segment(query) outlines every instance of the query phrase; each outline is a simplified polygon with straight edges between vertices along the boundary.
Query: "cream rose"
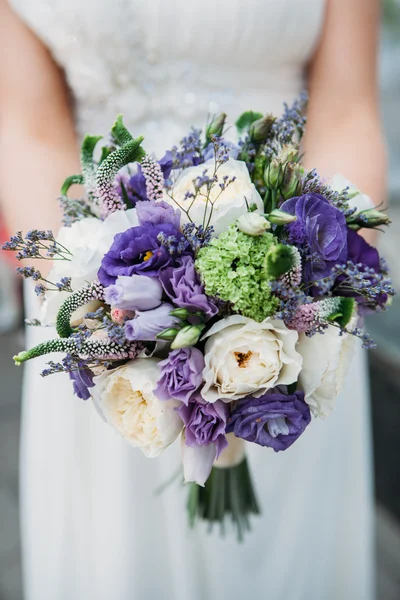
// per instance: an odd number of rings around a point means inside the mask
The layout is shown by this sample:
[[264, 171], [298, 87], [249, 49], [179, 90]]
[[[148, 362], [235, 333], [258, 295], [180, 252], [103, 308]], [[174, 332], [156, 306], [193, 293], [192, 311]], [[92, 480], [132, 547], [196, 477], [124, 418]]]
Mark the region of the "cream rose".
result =
[[339, 329], [331, 325], [324, 333], [308, 337], [303, 333], [299, 334], [299, 339], [296, 349], [303, 357], [303, 366], [299, 378], [299, 386], [304, 392], [306, 401], [315, 417], [327, 417], [333, 410], [336, 398], [341, 390], [354, 353], [355, 337], [345, 333], [339, 336]]
[[[116, 234], [138, 224], [138, 221], [135, 208], [125, 211], [118, 211], [112, 214], [103, 221], [90, 217], [80, 220], [68, 227], [61, 228], [56, 239], [61, 244], [71, 253], [71, 261], [59, 260], [55, 261], [48, 277], [49, 281], [56, 283], [63, 277], [71, 277], [71, 285], [73, 290], [77, 290], [95, 279], [103, 257], [111, 245]], [[68, 292], [50, 291], [46, 293], [42, 309], [41, 319], [44, 325], [50, 325], [56, 321], [57, 313], [62, 303], [68, 296]], [[91, 309], [83, 306], [80, 314], [86, 314]]]
[[127, 442], [136, 447], [140, 448], [145, 455], [150, 458], [159, 456], [178, 436], [182, 430], [183, 424], [175, 408], [181, 404], [178, 400], [161, 401], [155, 396], [154, 391], [160, 372], [157, 365], [159, 361], [153, 358], [140, 359], [139, 358], [123, 366], [94, 378], [95, 386], [90, 390], [96, 407], [103, 419], [120, 433]]
[[[220, 166], [217, 173], [218, 181], [212, 188], [210, 194], [210, 199], [214, 204], [210, 223], [214, 228], [214, 232], [217, 236], [230, 225], [235, 222], [237, 218], [247, 212], [247, 205], [256, 204], [259, 211], [263, 212], [263, 202], [250, 178], [248, 170], [245, 163], [231, 158], [227, 162]], [[177, 180], [172, 191], [173, 201], [168, 195], [164, 199], [174, 206], [179, 205], [182, 209], [186, 209], [190, 206], [190, 218], [197, 224], [207, 223], [211, 212], [211, 205], [204, 196], [206, 190], [205, 185], [194, 200], [192, 198], [186, 199], [187, 192], [194, 193], [193, 180], [202, 176], [205, 170], [209, 178], [213, 176], [216, 160], [212, 159], [195, 167], [191, 167], [183, 171]], [[223, 182], [225, 175], [230, 179], [235, 178], [233, 182], [228, 185], [222, 193], [219, 184]], [[188, 221], [186, 214], [181, 210], [181, 218], [183, 223]]]
[[240, 315], [232, 315], [216, 323], [204, 337], [208, 338], [205, 347], [205, 367], [203, 371], [204, 386], [201, 392], [204, 399], [209, 402], [214, 402], [219, 399], [229, 402], [251, 394], [257, 398], [269, 389], [280, 384], [289, 384], [296, 381], [302, 365], [302, 359], [295, 348], [298, 337], [298, 332], [287, 329], [283, 322], [268, 318], [260, 323]]

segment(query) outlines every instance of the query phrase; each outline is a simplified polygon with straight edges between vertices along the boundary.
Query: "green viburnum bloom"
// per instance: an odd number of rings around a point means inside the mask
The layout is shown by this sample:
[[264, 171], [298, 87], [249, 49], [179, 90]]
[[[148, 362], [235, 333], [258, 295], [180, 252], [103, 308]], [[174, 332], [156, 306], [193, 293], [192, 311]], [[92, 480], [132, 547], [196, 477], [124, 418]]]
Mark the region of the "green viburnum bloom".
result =
[[199, 273], [208, 295], [217, 296], [224, 300], [232, 303], [236, 312], [260, 322], [275, 312], [278, 305], [278, 299], [272, 294], [270, 284], [271, 279], [266, 273], [265, 264], [267, 252], [276, 244], [276, 240], [272, 234], [267, 232], [259, 236], [251, 236], [239, 231], [236, 225], [231, 225], [227, 230], [211, 240], [210, 244], [200, 249], [195, 265]]

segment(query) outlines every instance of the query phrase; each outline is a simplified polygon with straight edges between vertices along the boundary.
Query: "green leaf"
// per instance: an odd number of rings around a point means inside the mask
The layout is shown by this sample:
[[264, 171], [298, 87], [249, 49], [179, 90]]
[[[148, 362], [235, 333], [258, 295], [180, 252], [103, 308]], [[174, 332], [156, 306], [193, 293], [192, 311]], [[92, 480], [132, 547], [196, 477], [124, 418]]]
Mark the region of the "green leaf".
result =
[[133, 139], [117, 150], [113, 151], [102, 163], [99, 167], [96, 174], [96, 180], [97, 188], [103, 191], [107, 187], [111, 186], [115, 176], [121, 168], [132, 162], [139, 161], [145, 156], [145, 152], [141, 145], [144, 136], [139, 136], [139, 138]]
[[129, 132], [123, 123], [123, 115], [119, 114], [111, 130], [112, 136], [118, 145], [122, 146], [131, 141], [133, 137]]
[[262, 113], [250, 111], [246, 111], [238, 118], [235, 124], [240, 135], [241, 134], [249, 130], [252, 123], [263, 117]]
[[75, 184], [82, 185], [84, 182], [84, 178], [82, 174], [76, 174], [78, 175], [73, 175], [66, 178], [61, 188], [61, 194], [62, 196], [66, 196], [68, 191], [71, 186]]
[[111, 148], [107, 146], [103, 146], [101, 151], [101, 155], [99, 161], [99, 165], [109, 156], [112, 151], [112, 149]]
[[96, 172], [97, 165], [95, 164], [93, 156], [95, 147], [100, 139], [102, 139], [102, 136], [94, 136], [86, 135], [83, 141], [81, 148], [81, 152], [80, 156], [82, 172], [84, 177], [85, 184], [89, 191], [93, 189], [95, 180]]

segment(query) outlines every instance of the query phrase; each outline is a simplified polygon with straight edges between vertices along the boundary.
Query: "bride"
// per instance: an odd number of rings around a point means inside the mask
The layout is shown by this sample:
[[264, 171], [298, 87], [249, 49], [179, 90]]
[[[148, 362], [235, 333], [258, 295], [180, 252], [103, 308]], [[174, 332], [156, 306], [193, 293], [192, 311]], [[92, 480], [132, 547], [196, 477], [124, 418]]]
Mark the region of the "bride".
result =
[[[83, 133], [104, 133], [121, 111], [130, 130], [146, 137], [146, 147], [160, 153], [184, 135], [191, 124], [203, 125], [208, 114], [225, 110], [232, 120], [244, 110], [279, 111], [283, 101], [291, 102], [305, 84], [309, 90], [308, 131], [304, 147], [306, 163], [328, 176], [340, 171], [380, 204], [384, 196], [385, 158], [378, 115], [375, 67], [379, 13], [377, 0], [174, 0], [85, 0], [0, 0], [0, 34], [3, 50], [0, 72], [0, 197], [6, 207], [10, 231], [40, 226], [57, 230], [61, 218], [55, 198], [63, 178], [79, 169], [77, 148]], [[232, 535], [222, 539], [203, 530], [188, 531], [184, 512], [185, 490], [176, 483], [157, 498], [153, 492], [174, 473], [178, 448], [172, 447], [156, 462], [133, 450], [97, 418], [90, 403], [72, 397], [70, 383], [60, 374], [42, 380], [40, 359], [28, 364], [25, 371], [21, 456], [21, 521], [25, 594], [26, 600], [122, 600], [251, 598], [266, 597], [272, 600], [370, 600], [374, 595], [371, 458], [365, 355], [358, 351], [335, 412], [327, 422], [315, 422], [290, 451], [276, 455], [254, 446], [248, 452], [264, 514], [253, 522], [253, 531], [241, 547]], [[31, 327], [26, 345], [36, 344], [43, 333]], [[28, 313], [35, 314], [37, 307], [29, 292], [27, 296]]]

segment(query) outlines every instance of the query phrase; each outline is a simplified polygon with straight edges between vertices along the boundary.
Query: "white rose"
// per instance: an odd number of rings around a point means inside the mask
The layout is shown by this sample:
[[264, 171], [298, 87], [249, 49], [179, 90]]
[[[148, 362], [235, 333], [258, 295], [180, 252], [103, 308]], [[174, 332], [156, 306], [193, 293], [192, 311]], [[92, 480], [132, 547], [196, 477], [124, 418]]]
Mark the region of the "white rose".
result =
[[349, 188], [348, 192], [350, 193], [351, 197], [349, 203], [350, 208], [355, 208], [359, 211], [365, 210], [369, 209], [374, 208], [374, 204], [369, 196], [360, 192], [350, 181], [340, 174], [335, 174], [332, 178], [329, 183], [330, 187], [335, 191], [341, 192], [347, 187]]
[[141, 449], [146, 456], [151, 458], [159, 456], [178, 436], [182, 430], [183, 424], [175, 408], [181, 404], [178, 400], [161, 401], [155, 396], [154, 391], [160, 372], [157, 365], [159, 361], [153, 358], [139, 359], [94, 378], [95, 386], [90, 390], [96, 407], [105, 421], [119, 432], [128, 443]]
[[295, 348], [298, 337], [298, 332], [287, 329], [283, 322], [267, 318], [261, 323], [239, 315], [232, 315], [214, 324], [204, 337], [208, 337], [205, 347], [205, 367], [203, 371], [204, 386], [201, 392], [204, 399], [209, 402], [214, 402], [219, 399], [229, 402], [251, 394], [257, 398], [274, 386], [281, 384], [289, 384], [296, 381], [303, 361]]
[[335, 401], [342, 388], [354, 351], [355, 337], [348, 334], [339, 335], [339, 329], [330, 325], [323, 334], [317, 334], [308, 338], [305, 333], [301, 333], [296, 348], [303, 358], [303, 366], [299, 378], [299, 387], [305, 392], [305, 399], [315, 416], [324, 418], [330, 414], [334, 407]]
[[255, 212], [247, 212], [239, 217], [237, 220], [237, 225], [240, 231], [248, 235], [255, 236], [260, 236], [266, 231], [271, 228], [269, 221], [259, 214]]
[[[247, 205], [256, 204], [259, 210], [263, 212], [263, 202], [250, 178], [248, 170], [245, 163], [231, 158], [217, 169], [218, 182], [211, 188], [210, 199], [214, 203], [210, 224], [214, 226], [214, 232], [217, 236], [230, 225], [235, 222], [238, 217], [247, 212]], [[179, 205], [182, 209], [186, 209], [190, 206], [190, 218], [197, 224], [207, 223], [211, 212], [211, 203], [207, 201], [204, 195], [198, 194], [195, 199], [191, 198], [187, 199], [185, 197], [188, 192], [194, 193], [193, 180], [202, 176], [205, 170], [209, 178], [213, 176], [216, 160], [212, 159], [204, 163], [184, 170], [178, 178], [172, 190], [174, 201], [166, 195], [165, 200], [174, 206]], [[230, 179], [235, 177], [234, 181], [228, 185], [222, 193], [219, 184], [223, 182], [225, 175]], [[183, 223], [188, 221], [186, 214], [182, 210], [181, 218]], [[200, 190], [204, 194], [206, 190], [205, 186]]]
[[[104, 221], [91, 217], [80, 220], [68, 227], [61, 228], [56, 239], [61, 244], [72, 254], [71, 260], [57, 260], [53, 262], [53, 267], [48, 276], [48, 280], [54, 283], [58, 282], [63, 277], [72, 277], [71, 286], [73, 290], [77, 290], [95, 279], [103, 257], [112, 244], [115, 235], [137, 225], [138, 221], [135, 208], [124, 211], [118, 211], [107, 217]], [[50, 291], [46, 293], [42, 309], [41, 319], [44, 325], [53, 324], [56, 320], [57, 313], [63, 302], [68, 296], [68, 292]]]

